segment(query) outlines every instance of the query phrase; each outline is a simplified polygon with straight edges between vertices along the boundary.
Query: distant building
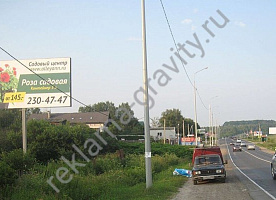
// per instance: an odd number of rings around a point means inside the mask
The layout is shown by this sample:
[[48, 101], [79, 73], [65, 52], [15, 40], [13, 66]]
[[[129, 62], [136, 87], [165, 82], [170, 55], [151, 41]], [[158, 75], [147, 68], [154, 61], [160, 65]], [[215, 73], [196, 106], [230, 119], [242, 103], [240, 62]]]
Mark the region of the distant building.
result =
[[254, 136], [257, 137], [261, 137], [262, 135], [262, 131], [254, 131]]
[[176, 137], [175, 127], [166, 127], [164, 132], [164, 128], [162, 127], [157, 127], [155, 128], [150, 128], [150, 136], [155, 140], [164, 140], [164, 138], [165, 136], [165, 139], [174, 140], [175, 140], [177, 136]]
[[67, 122], [68, 122], [73, 125], [76, 124], [85, 124], [91, 128], [95, 129], [99, 129], [101, 132], [103, 128], [105, 123], [110, 117], [109, 112], [105, 111], [107, 112], [96, 112], [76, 113], [52, 113], [48, 112], [39, 114], [31, 114], [28, 120], [46, 120], [53, 124], [63, 124]]

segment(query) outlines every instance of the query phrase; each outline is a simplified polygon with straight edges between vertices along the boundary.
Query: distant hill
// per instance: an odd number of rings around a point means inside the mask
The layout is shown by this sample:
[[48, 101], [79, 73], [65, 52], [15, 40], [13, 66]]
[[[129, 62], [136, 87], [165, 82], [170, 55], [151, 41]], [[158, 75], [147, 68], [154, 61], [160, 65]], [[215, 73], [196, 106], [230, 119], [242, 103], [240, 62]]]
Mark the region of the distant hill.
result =
[[269, 128], [270, 127], [276, 127], [276, 121], [272, 120], [248, 120], [246, 121], [232, 121], [226, 122], [220, 127], [221, 132], [221, 136], [230, 136], [239, 134], [244, 133], [250, 132], [251, 130], [254, 131], [258, 131], [260, 125], [261, 130], [263, 133], [264, 134], [268, 134]]

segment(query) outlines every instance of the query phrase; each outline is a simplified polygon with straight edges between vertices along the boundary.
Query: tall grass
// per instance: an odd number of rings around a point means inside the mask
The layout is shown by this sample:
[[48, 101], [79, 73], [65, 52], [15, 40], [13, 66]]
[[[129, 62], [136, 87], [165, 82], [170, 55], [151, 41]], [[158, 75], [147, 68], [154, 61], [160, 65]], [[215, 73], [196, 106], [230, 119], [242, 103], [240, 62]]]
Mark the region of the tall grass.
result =
[[0, 199], [25, 200], [38, 199], [42, 200], [65, 199], [91, 200], [98, 199], [166, 199], [182, 185], [186, 179], [185, 177], [176, 177], [172, 175], [174, 168], [188, 168], [187, 163], [182, 159], [173, 154], [156, 155], [152, 157], [153, 187], [147, 190], [145, 188], [145, 159], [143, 155], [129, 155], [124, 159], [120, 159], [114, 154], [109, 154], [104, 156], [100, 156], [92, 162], [88, 163], [85, 167], [76, 167], [81, 172], [75, 175], [72, 170], [69, 172], [75, 176], [69, 184], [63, 184], [55, 180], [54, 184], [60, 189], [60, 193], [56, 193], [45, 181], [51, 176], [55, 176], [56, 170], [62, 166], [67, 167], [62, 161], [54, 162], [50, 162], [47, 166], [41, 165], [35, 165], [29, 174], [24, 175], [12, 186], [5, 186], [0, 192]]

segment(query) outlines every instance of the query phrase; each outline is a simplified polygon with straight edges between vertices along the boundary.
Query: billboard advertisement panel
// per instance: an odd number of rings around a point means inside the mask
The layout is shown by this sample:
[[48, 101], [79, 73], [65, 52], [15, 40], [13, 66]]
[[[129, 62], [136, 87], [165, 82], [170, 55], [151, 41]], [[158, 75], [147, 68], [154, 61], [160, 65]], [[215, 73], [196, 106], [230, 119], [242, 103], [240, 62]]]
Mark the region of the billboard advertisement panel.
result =
[[50, 58], [48, 59], [20, 60], [20, 62], [15, 60], [11, 61], [0, 61], [0, 108], [35, 108], [37, 107], [41, 108], [48, 107], [71, 107], [71, 58]]
[[276, 133], [276, 127], [269, 127], [269, 135], [275, 135]]
[[194, 142], [195, 141], [195, 137], [184, 137], [186, 138], [182, 138], [182, 142]]

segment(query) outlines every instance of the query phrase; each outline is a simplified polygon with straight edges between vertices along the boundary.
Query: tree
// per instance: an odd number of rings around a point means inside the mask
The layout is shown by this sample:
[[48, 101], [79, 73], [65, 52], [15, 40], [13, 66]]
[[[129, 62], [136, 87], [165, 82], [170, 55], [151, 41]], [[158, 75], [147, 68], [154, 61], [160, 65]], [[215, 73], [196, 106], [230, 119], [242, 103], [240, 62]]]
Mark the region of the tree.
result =
[[20, 113], [19, 109], [14, 109], [6, 110], [0, 109], [0, 153], [4, 151], [10, 151], [15, 148], [14, 147], [11, 141], [10, 142], [9, 134], [14, 132], [21, 132], [21, 111]]
[[102, 112], [109, 111], [111, 118], [114, 118], [115, 114], [116, 108], [113, 102], [107, 101], [105, 102], [101, 102], [91, 105], [84, 107], [79, 107], [79, 112]]
[[[183, 133], [183, 119], [184, 119], [185, 135], [188, 135], [188, 125], [189, 123], [189, 127], [194, 126], [194, 122], [192, 119], [188, 118], [184, 118], [182, 115], [180, 110], [178, 109], [167, 109], [166, 111], [162, 112], [161, 117], [159, 120], [160, 125], [163, 126], [164, 126], [164, 118], [166, 121], [166, 127], [175, 127], [177, 132], [178, 132], [178, 125], [179, 127], [179, 132], [182, 133]], [[200, 128], [200, 127], [197, 123], [197, 127]]]
[[162, 112], [161, 117], [159, 121], [162, 126], [164, 126], [164, 120], [166, 120], [166, 127], [174, 127], [178, 128], [178, 124], [179, 124], [180, 132], [182, 132], [182, 128], [181, 125], [183, 122], [184, 117], [182, 115], [180, 110], [178, 109], [167, 109], [166, 111]]
[[116, 135], [133, 134], [143, 134], [143, 126], [139, 123], [137, 118], [134, 117], [134, 111], [132, 110], [130, 105], [126, 102], [127, 103], [121, 103], [117, 108], [114, 103], [109, 101], [105, 101], [107, 102], [101, 102], [91, 105], [85, 107], [81, 107], [79, 108], [79, 112], [100, 112], [109, 111], [111, 119], [112, 119], [123, 129], [121, 130], [120, 130], [112, 124], [109, 126], [109, 130], [114, 134]]
[[128, 103], [121, 103], [116, 110], [114, 119], [119, 125], [122, 129], [123, 130], [119, 131], [114, 127], [110, 127], [113, 131], [114, 129], [114, 134], [129, 135], [127, 134], [135, 135], [139, 135], [143, 134], [143, 126], [141, 125], [136, 117], [134, 117], [134, 111], [133, 111]]
[[225, 136], [223, 137], [236, 135], [238, 134], [250, 132], [251, 130], [254, 131], [259, 131], [259, 127], [263, 133], [264, 134], [268, 134], [269, 130], [269, 127], [275, 127], [276, 125], [276, 121], [272, 120], [249, 120], [245, 121], [235, 121], [225, 122], [221, 128], [221, 136]]
[[161, 127], [161, 125], [159, 121], [159, 118], [157, 117], [153, 117], [155, 118], [151, 119], [151, 127], [155, 128], [160, 127]]
[[26, 115], [29, 116], [32, 114], [41, 114], [42, 113], [40, 109], [41, 108], [31, 108], [26, 110]]
[[[0, 109], [0, 126], [1, 130], [3, 127], [4, 129], [13, 127], [14, 129], [16, 125], [17, 127], [17, 130], [21, 128], [21, 112], [17, 109], [4, 110]], [[18, 124], [20, 126], [17, 126]]]

